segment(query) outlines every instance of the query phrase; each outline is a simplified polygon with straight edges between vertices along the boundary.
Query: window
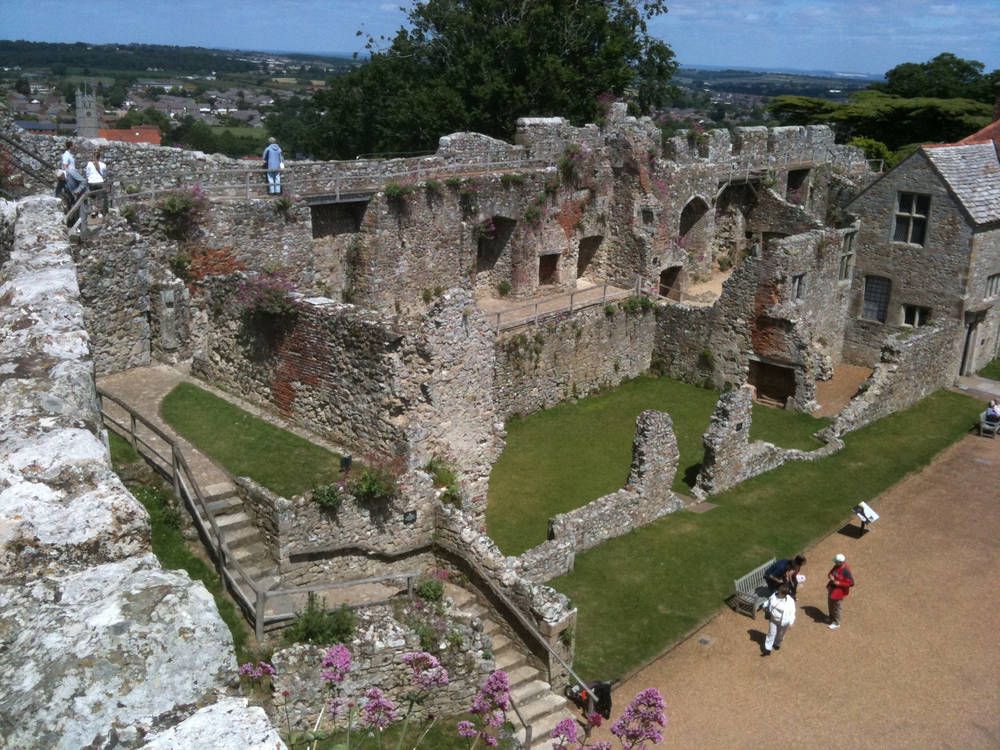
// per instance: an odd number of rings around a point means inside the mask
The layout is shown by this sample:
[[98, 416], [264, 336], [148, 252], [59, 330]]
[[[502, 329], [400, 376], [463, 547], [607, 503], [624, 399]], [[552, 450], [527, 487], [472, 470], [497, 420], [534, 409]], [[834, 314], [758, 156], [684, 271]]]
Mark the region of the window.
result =
[[929, 322], [930, 314], [930, 309], [925, 307], [921, 307], [913, 305], [903, 305], [903, 324], [907, 326], [919, 327], [925, 325]]
[[919, 245], [924, 245], [929, 210], [930, 196], [911, 193], [899, 192], [897, 199], [897, 206], [893, 236], [893, 241]]
[[838, 277], [840, 281], [850, 280], [852, 274], [854, 259], [853, 246], [856, 235], [855, 231], [844, 235], [841, 249], [839, 269]]
[[802, 299], [805, 291], [805, 273], [791, 276], [791, 298], [794, 300], [798, 300]]
[[891, 287], [891, 281], [887, 278], [876, 276], [865, 276], [864, 300], [862, 317], [871, 320], [876, 320], [883, 323], [886, 321]]
[[993, 274], [988, 277], [987, 282], [987, 288], [986, 297], [992, 297], [997, 296], [1000, 292], [1000, 274]]

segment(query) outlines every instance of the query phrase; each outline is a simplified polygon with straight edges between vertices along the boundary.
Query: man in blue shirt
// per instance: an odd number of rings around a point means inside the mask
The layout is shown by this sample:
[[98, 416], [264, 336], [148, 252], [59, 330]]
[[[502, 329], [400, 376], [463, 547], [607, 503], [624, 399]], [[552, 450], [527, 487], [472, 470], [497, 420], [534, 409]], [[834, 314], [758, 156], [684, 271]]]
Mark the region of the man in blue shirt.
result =
[[283, 159], [282, 150], [277, 143], [275, 137], [270, 137], [268, 145], [263, 152], [264, 166], [267, 171], [268, 189], [268, 194], [281, 194], [281, 169], [283, 169]]
[[772, 595], [782, 583], [788, 584], [790, 596], [795, 597], [798, 584], [798, 576], [802, 567], [807, 559], [801, 554], [792, 559], [782, 559], [777, 561], [765, 571], [764, 578]]

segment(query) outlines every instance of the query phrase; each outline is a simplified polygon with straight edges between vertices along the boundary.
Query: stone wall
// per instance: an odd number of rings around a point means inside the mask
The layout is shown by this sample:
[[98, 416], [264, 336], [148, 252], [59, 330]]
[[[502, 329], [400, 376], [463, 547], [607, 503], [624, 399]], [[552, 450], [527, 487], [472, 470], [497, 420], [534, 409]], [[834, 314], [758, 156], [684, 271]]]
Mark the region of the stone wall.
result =
[[993, 359], [1000, 355], [1000, 294], [989, 294], [989, 278], [1000, 273], [1000, 228], [985, 228], [974, 234], [972, 239], [973, 245], [968, 283], [969, 297], [966, 303], [966, 310], [975, 312], [980, 321], [976, 327], [969, 358], [966, 364], [967, 371], [976, 372]]
[[494, 390], [498, 413], [505, 415], [516, 413], [526, 414], [549, 407], [569, 399], [584, 396], [602, 388], [615, 386], [649, 369], [655, 331], [655, 316], [651, 310], [625, 311], [619, 302], [606, 307], [598, 305], [578, 311], [542, 318], [536, 326], [515, 328], [504, 332], [496, 339]]
[[844, 444], [834, 436], [828, 437], [826, 446], [813, 451], [781, 448], [767, 442], [749, 440], [752, 418], [753, 386], [745, 386], [722, 394], [713, 412], [709, 427], [703, 437], [705, 453], [693, 493], [700, 498], [721, 493], [750, 478], [774, 469], [790, 461], [803, 460], [810, 461], [824, 458], [840, 450]]
[[889, 337], [882, 349], [880, 361], [869, 378], [861, 387], [862, 392], [857, 396], [837, 415], [831, 428], [834, 434], [841, 435], [860, 428], [892, 413], [907, 408], [936, 390], [952, 385], [961, 355], [962, 328], [957, 324], [943, 321], [938, 324], [896, 334]]
[[[41, 196], [18, 203], [13, 239], [0, 274], [0, 516], [4, 519], [0, 550], [0, 629], [9, 635], [0, 663], [5, 678], [0, 723], [10, 747], [139, 747], [170, 732], [179, 746], [193, 746], [197, 718], [209, 712], [231, 684], [236, 665], [230, 635], [207, 590], [181, 572], [163, 570], [150, 552], [148, 515], [112, 472], [97, 405], [92, 365], [75, 271], [58, 200]], [[218, 733], [238, 738], [257, 731], [257, 739], [279, 748], [285, 747], [259, 709], [228, 704]], [[0, 205], [0, 223], [10, 220], [10, 205]]]
[[[350, 672], [339, 688], [339, 695], [346, 705], [336, 718], [326, 709], [320, 728], [346, 727], [349, 718], [346, 701], [355, 703], [353, 720], [356, 724], [366, 689], [377, 687], [398, 706], [400, 716], [405, 715], [409, 702], [408, 695], [414, 691], [411, 668], [402, 660], [405, 654], [422, 651], [420, 639], [412, 627], [397, 619], [391, 607], [374, 607], [359, 611], [355, 635], [347, 645], [352, 655]], [[466, 713], [480, 687], [495, 668], [489, 637], [463, 614], [445, 609], [444, 616], [426, 612], [445, 630], [440, 649], [433, 653], [448, 671], [449, 685], [430, 691], [426, 701], [414, 705], [412, 716], [415, 722], [433, 716], [448, 717]], [[283, 717], [286, 710], [292, 727], [299, 731], [311, 730], [332, 693], [321, 677], [321, 661], [326, 648], [300, 644], [276, 651], [271, 660], [277, 672], [272, 681], [278, 715]], [[417, 606], [427, 609], [419, 600]], [[286, 690], [288, 698], [281, 697]]]
[[679, 460], [679, 454], [670, 416], [665, 413], [646, 411], [639, 415], [633, 445], [633, 460], [627, 484], [623, 489], [597, 499], [569, 512], [557, 515], [549, 521], [549, 537], [557, 541], [569, 538], [576, 553], [590, 549], [610, 539], [629, 533], [683, 507], [685, 501], [670, 490]]
[[270, 556], [275, 563], [279, 561], [281, 538], [281, 519], [283, 511], [287, 508], [289, 501], [277, 495], [248, 477], [232, 477], [242, 504], [243, 510], [249, 515], [254, 526], [258, 531]]
[[435, 505], [434, 489], [428, 474], [413, 470], [400, 477], [397, 497], [385, 503], [365, 503], [346, 492], [339, 508], [333, 510], [322, 507], [310, 497], [301, 496], [279, 501], [277, 516], [279, 529], [281, 585], [311, 585], [330, 580], [367, 577], [409, 570], [427, 571], [434, 566], [429, 555], [434, 533]]

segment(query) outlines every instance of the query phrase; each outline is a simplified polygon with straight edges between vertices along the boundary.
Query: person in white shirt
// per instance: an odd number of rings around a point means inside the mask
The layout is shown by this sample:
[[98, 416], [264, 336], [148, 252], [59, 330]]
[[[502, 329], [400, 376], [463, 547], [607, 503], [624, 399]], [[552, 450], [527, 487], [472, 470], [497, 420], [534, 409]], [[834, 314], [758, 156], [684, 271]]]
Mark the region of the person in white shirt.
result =
[[85, 173], [88, 187], [90, 191], [100, 191], [99, 195], [101, 199], [102, 212], [106, 212], [107, 208], [107, 194], [105, 190], [105, 179], [107, 171], [106, 164], [101, 160], [102, 154], [102, 150], [98, 148], [92, 161], [89, 161], [85, 168]]
[[73, 199], [81, 195], [85, 187], [84, 177], [80, 174], [76, 168], [75, 157], [72, 151], [73, 147], [72, 141], [66, 141], [65, 148], [60, 161], [61, 183], [57, 190], [57, 196], [60, 194], [63, 188], [68, 191]]
[[796, 607], [795, 601], [789, 594], [789, 586], [784, 582], [770, 597], [767, 604], [767, 608], [769, 623], [768, 633], [764, 642], [763, 656], [769, 656], [772, 650], [780, 649], [781, 644], [788, 628], [795, 623]]

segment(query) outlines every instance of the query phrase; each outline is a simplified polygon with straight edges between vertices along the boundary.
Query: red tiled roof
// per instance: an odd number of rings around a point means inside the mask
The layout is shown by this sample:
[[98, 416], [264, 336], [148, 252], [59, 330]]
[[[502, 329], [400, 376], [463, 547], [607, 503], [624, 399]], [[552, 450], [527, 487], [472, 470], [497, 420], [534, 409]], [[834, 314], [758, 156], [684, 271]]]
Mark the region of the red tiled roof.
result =
[[1000, 120], [995, 120], [979, 131], [959, 141], [959, 145], [993, 142], [1000, 145]]
[[109, 140], [133, 143], [147, 143], [155, 145], [161, 145], [161, 136], [159, 128], [155, 126], [138, 126], [138, 127], [126, 129], [108, 129], [102, 128], [98, 130], [99, 137]]

